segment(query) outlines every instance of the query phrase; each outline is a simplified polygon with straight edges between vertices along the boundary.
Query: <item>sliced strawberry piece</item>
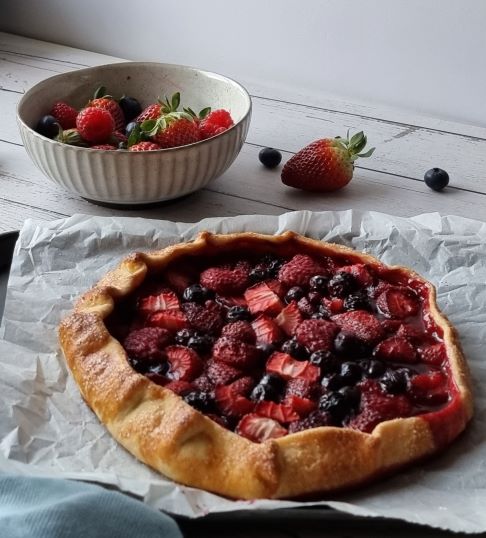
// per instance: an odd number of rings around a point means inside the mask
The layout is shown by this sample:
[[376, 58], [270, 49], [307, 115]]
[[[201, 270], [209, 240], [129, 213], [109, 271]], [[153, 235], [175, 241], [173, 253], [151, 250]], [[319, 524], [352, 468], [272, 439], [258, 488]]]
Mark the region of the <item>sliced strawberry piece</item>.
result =
[[277, 294], [269, 287], [267, 283], [263, 282], [255, 285], [247, 289], [244, 294], [245, 300], [247, 301], [249, 310], [253, 314], [258, 314], [262, 313], [265, 314], [276, 315], [283, 309], [284, 305]]
[[399, 286], [392, 286], [385, 290], [377, 297], [376, 304], [379, 309], [386, 317], [398, 319], [404, 319], [410, 316], [416, 315], [420, 309], [420, 303], [418, 298], [414, 292], [407, 288]]
[[308, 415], [317, 408], [317, 402], [309, 399], [294, 395], [290, 395], [285, 398], [282, 402], [288, 405], [302, 418]]
[[399, 327], [397, 332], [397, 336], [403, 337], [413, 342], [419, 342], [423, 340], [427, 336], [425, 332], [418, 327], [406, 323], [402, 323]]
[[244, 297], [240, 295], [236, 295], [238, 296], [219, 296], [217, 297], [217, 301], [224, 306], [229, 307], [227, 308], [234, 306], [241, 306], [247, 308], [247, 303]]
[[243, 395], [237, 393], [231, 385], [226, 386], [220, 386], [215, 389], [215, 400], [220, 410], [224, 415], [232, 417], [240, 417], [253, 411], [255, 404]]
[[152, 296], [141, 298], [138, 303], [138, 308], [142, 314], [147, 315], [158, 311], [167, 310], [178, 310], [180, 306], [179, 300], [176, 294], [170, 290], [164, 290], [156, 296]]
[[305, 320], [300, 324], [295, 333], [296, 338], [299, 343], [308, 348], [311, 353], [320, 350], [332, 351], [335, 337], [339, 331], [338, 325], [330, 321], [319, 319], [308, 319], [310, 320]]
[[165, 384], [165, 388], [169, 389], [179, 395], [183, 395], [194, 390], [194, 385], [186, 381], [180, 380], [173, 380]]
[[237, 425], [236, 432], [242, 436], [254, 442], [263, 442], [269, 439], [278, 438], [286, 435], [289, 432], [275, 420], [257, 415], [252, 413], [244, 416]]
[[150, 315], [148, 319], [148, 323], [153, 326], [161, 327], [173, 332], [175, 332], [188, 327], [188, 321], [184, 313], [178, 310], [165, 310], [163, 311], [157, 312]]
[[288, 354], [279, 352], [275, 352], [271, 356], [267, 363], [266, 368], [267, 372], [277, 374], [284, 379], [301, 378], [308, 380], [312, 383], [317, 381], [320, 376], [320, 368], [307, 361], [301, 361], [295, 360]]
[[356, 310], [333, 316], [332, 320], [341, 328], [343, 332], [353, 335], [367, 343], [372, 344], [377, 342], [382, 339], [384, 335], [384, 331], [380, 321], [367, 311], [360, 310]]
[[419, 374], [414, 376], [410, 379], [410, 383], [412, 387], [418, 389], [422, 391], [428, 391], [439, 387], [444, 385], [446, 381], [446, 378], [442, 372], [438, 371], [433, 371], [429, 373]]
[[275, 279], [269, 279], [271, 280], [266, 280], [265, 282], [270, 289], [276, 294], [280, 297], [284, 297], [284, 296], [286, 292], [286, 288], [279, 280]]
[[257, 404], [254, 410], [255, 414], [273, 419], [283, 424], [291, 422], [299, 419], [299, 416], [293, 408], [288, 405], [276, 403], [272, 401], [262, 401]]
[[288, 262], [281, 267], [278, 274], [278, 279], [284, 284], [289, 287], [297, 286], [302, 287], [307, 286], [311, 277], [317, 275], [327, 276], [329, 273], [329, 269], [325, 263], [321, 263], [309, 256], [304, 254], [297, 254]]
[[439, 405], [445, 403], [449, 398], [449, 393], [446, 384], [446, 378], [442, 372], [438, 371], [433, 371], [433, 372], [421, 374], [415, 376], [411, 378], [410, 383], [411, 386], [410, 391], [412, 399], [419, 405]]
[[286, 334], [290, 336], [294, 335], [297, 328], [302, 322], [303, 318], [301, 314], [296, 301], [291, 301], [280, 313], [275, 319], [276, 323], [284, 330]]
[[243, 292], [248, 285], [249, 281], [249, 275], [250, 267], [247, 262], [238, 262], [234, 267], [224, 266], [208, 268], [201, 273], [200, 278], [201, 285], [221, 295], [235, 295]]
[[349, 265], [339, 268], [339, 272], [346, 272], [352, 274], [362, 287], [366, 287], [372, 285], [373, 281], [373, 277], [368, 269], [365, 264], [352, 264], [354, 265]]
[[[381, 320], [381, 324], [383, 329], [385, 333], [390, 334], [398, 333], [397, 332], [403, 323], [399, 320], [392, 320], [384, 319], [386, 320]], [[407, 337], [403, 334], [398, 335], [403, 336]]]
[[421, 360], [427, 364], [434, 366], [440, 366], [445, 362], [447, 358], [447, 354], [445, 346], [443, 343], [439, 343], [428, 346], [419, 348], [418, 350]]
[[335, 315], [340, 313], [344, 311], [344, 300], [336, 297], [331, 299], [325, 298], [322, 299], [322, 304], [327, 308], [331, 315]]
[[255, 331], [251, 324], [246, 321], [235, 321], [237, 322], [230, 323], [224, 326], [221, 335], [231, 337], [241, 341], [246, 342], [251, 344], [255, 344], [256, 340], [256, 336]]
[[164, 275], [168, 285], [178, 293], [182, 294], [185, 289], [195, 282], [196, 279], [193, 271], [182, 267], [177, 268], [179, 269], [170, 269], [165, 271]]
[[282, 333], [280, 329], [276, 323], [269, 316], [261, 315], [253, 321], [251, 325], [256, 335], [256, 339], [258, 344], [270, 344], [279, 341], [282, 337]]
[[195, 329], [203, 333], [215, 335], [219, 334], [224, 324], [223, 309], [219, 304], [211, 300], [207, 300], [203, 306], [193, 302], [188, 302], [183, 304], [182, 307], [189, 323]]
[[175, 345], [166, 347], [167, 360], [170, 365], [170, 369], [167, 375], [171, 380], [190, 381], [194, 381], [201, 372], [204, 364], [195, 351], [184, 346]]
[[399, 336], [393, 336], [384, 340], [377, 345], [374, 351], [374, 354], [377, 358], [388, 361], [393, 361], [407, 363], [415, 363], [418, 359], [415, 349], [407, 339]]
[[219, 361], [215, 361], [214, 359], [209, 359], [206, 364], [206, 373], [208, 377], [212, 382], [216, 386], [222, 385], [226, 385], [231, 382], [242, 376], [242, 372], [238, 369]]
[[247, 370], [253, 368], [260, 358], [260, 354], [258, 350], [254, 345], [246, 343], [230, 337], [222, 336], [215, 343], [213, 347], [213, 356], [215, 360], [220, 361], [241, 370]]

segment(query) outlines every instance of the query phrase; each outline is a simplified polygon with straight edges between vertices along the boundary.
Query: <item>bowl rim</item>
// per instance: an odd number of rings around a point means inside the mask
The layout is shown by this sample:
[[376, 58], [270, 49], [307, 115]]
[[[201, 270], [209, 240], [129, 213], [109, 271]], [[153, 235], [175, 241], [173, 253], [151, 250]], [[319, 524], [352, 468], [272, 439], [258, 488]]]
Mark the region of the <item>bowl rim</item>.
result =
[[[149, 154], [158, 155], [168, 152], [175, 152], [183, 150], [187, 148], [209, 143], [215, 139], [229, 133], [241, 124], [246, 121], [252, 111], [252, 102], [251, 97], [247, 89], [240, 83], [234, 79], [222, 74], [182, 64], [146, 61], [131, 61], [127, 61], [115, 62], [93, 66], [54, 75], [43, 80], [35, 84], [26, 91], [17, 104], [16, 109], [16, 118], [18, 123], [33, 136], [40, 139], [45, 143], [50, 143], [68, 150], [94, 152], [112, 155], [116, 152], [125, 154], [140, 155], [145, 155]], [[57, 79], [76, 73], [82, 74], [88, 72], [101, 68], [109, 68], [114, 69], [119, 66], [152, 66], [174, 68], [181, 68], [224, 80], [237, 88], [243, 95], [246, 101], [247, 108], [242, 117], [229, 128], [222, 133], [209, 138], [181, 146], [169, 148], [163, 148], [142, 152], [117, 149], [110, 150], [94, 149], [88, 147], [76, 146], [62, 143], [44, 136], [39, 133], [32, 128], [24, 121], [19, 112], [21, 107], [31, 96], [34, 91], [40, 87], [50, 84]]]

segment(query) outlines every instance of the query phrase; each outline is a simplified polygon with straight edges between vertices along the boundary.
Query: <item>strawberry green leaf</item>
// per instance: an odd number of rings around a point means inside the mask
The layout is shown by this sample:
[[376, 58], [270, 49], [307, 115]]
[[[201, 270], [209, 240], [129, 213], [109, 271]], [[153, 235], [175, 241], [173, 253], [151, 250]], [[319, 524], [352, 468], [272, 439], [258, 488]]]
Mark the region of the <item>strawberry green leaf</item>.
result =
[[207, 108], [203, 108], [199, 113], [199, 119], [204, 119], [211, 111], [211, 107], [205, 107]]
[[128, 147], [130, 147], [133, 145], [137, 144], [141, 139], [141, 128], [139, 124], [137, 124], [132, 130], [129, 135], [127, 143]]
[[106, 94], [106, 87], [102, 86], [99, 86], [96, 90], [94, 94], [94, 99], [96, 99], [104, 97]]
[[356, 157], [366, 158], [371, 156], [374, 152], [376, 148], [371, 148], [371, 149], [364, 153], [356, 155], [358, 156]]
[[172, 111], [177, 111], [178, 108], [180, 104], [180, 92], [176, 92], [172, 97], [171, 102], [171, 107]]
[[361, 140], [359, 140], [353, 144], [350, 145], [349, 150], [353, 153], [360, 153], [365, 147], [367, 143], [367, 139], [364, 135]]
[[197, 114], [189, 107], [185, 107], [187, 108], [183, 108], [183, 111], [190, 115], [193, 118], [197, 118]]
[[349, 141], [349, 145], [351, 146], [355, 146], [360, 143], [362, 142], [362, 140], [366, 138], [363, 132], [364, 131], [361, 131], [352, 136], [350, 140]]
[[152, 131], [155, 127], [157, 123], [157, 120], [153, 119], [149, 119], [144, 121], [143, 121], [140, 126], [140, 127], [143, 132], [147, 132]]

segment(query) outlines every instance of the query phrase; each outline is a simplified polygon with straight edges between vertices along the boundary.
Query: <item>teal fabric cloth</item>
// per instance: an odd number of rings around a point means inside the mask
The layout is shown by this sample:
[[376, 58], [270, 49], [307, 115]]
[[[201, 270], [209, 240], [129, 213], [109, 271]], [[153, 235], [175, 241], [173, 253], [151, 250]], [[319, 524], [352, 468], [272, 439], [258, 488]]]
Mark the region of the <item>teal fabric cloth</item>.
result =
[[174, 519], [123, 494], [107, 490], [99, 486], [72, 481], [63, 480], [0, 475], [0, 538], [71, 538], [75, 537], [92, 538], [183, 538]]

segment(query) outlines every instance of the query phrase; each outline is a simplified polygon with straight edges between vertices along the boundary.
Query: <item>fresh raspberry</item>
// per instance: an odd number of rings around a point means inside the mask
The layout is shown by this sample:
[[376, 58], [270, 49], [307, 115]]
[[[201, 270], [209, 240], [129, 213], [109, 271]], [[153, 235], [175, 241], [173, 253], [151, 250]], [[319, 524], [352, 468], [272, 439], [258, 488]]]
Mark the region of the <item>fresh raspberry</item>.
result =
[[138, 115], [134, 121], [140, 123], [146, 120], [151, 119], [157, 119], [161, 114], [161, 106], [159, 103], [155, 103], [148, 106]]
[[307, 417], [297, 421], [293, 422], [289, 425], [289, 433], [295, 433], [309, 429], [314, 428], [320, 427], [331, 426], [336, 424], [329, 413], [316, 410]]
[[157, 327], [146, 327], [130, 332], [123, 342], [123, 347], [130, 358], [135, 359], [142, 359], [161, 360], [165, 357], [163, 349], [171, 340], [171, 335], [166, 329]]
[[157, 295], [153, 295], [141, 298], [138, 302], [137, 307], [140, 312], [144, 315], [146, 315], [163, 310], [178, 310], [180, 306], [179, 300], [176, 294], [172, 290], [163, 289]]
[[201, 139], [206, 139], [221, 133], [228, 129], [230, 127], [234, 125], [234, 123], [229, 112], [223, 109], [219, 109], [211, 112], [202, 120], [199, 123], [199, 130], [201, 135]]
[[317, 382], [320, 377], [320, 368], [307, 361], [301, 361], [293, 359], [290, 355], [280, 352], [274, 352], [268, 361], [266, 367], [267, 372], [279, 375], [281, 377], [286, 380], [294, 378], [302, 378], [312, 383]]
[[360, 285], [362, 287], [367, 287], [373, 285], [373, 277], [369, 270], [365, 264], [356, 264], [340, 267], [339, 270], [341, 272], [346, 272], [352, 274]]
[[276, 323], [284, 330], [286, 334], [290, 336], [294, 335], [297, 328], [302, 322], [303, 318], [300, 311], [296, 301], [291, 301], [278, 315], [275, 319]]
[[420, 307], [420, 303], [418, 298], [414, 292], [407, 288], [399, 286], [392, 286], [384, 291], [377, 297], [376, 304], [379, 309], [386, 317], [398, 319], [402, 319], [418, 314]]
[[80, 111], [76, 119], [76, 126], [83, 139], [94, 144], [101, 144], [106, 142], [112, 134], [115, 126], [113, 118], [109, 112], [101, 108], [91, 107], [87, 107]]
[[373, 344], [382, 339], [384, 335], [384, 331], [382, 326], [378, 319], [368, 312], [360, 310], [356, 310], [333, 316], [332, 320], [341, 328], [343, 332], [353, 335], [369, 344]]
[[305, 417], [315, 410], [317, 406], [317, 402], [309, 399], [293, 395], [289, 395], [281, 402], [289, 406], [297, 413], [299, 417]]
[[155, 143], [147, 141], [143, 141], [133, 145], [128, 148], [129, 151], [135, 152], [152, 151], [161, 149], [159, 145]]
[[284, 436], [289, 432], [275, 420], [257, 415], [258, 414], [251, 413], [244, 416], [237, 425], [236, 432], [240, 435], [254, 442], [263, 442], [269, 439], [278, 438]]
[[173, 380], [166, 384], [165, 383], [165, 388], [169, 389], [181, 396], [194, 390], [194, 385], [186, 381], [180, 380]]
[[415, 349], [407, 339], [399, 336], [393, 336], [380, 342], [376, 347], [374, 351], [374, 356], [380, 359], [388, 361], [393, 361], [407, 363], [415, 363], [418, 359]]
[[167, 359], [170, 365], [170, 369], [167, 375], [171, 380], [192, 381], [199, 375], [202, 370], [203, 364], [201, 360], [195, 351], [184, 346], [173, 345], [175, 346], [168, 346], [165, 350], [167, 355]]
[[222, 385], [226, 385], [231, 382], [242, 376], [242, 372], [238, 369], [223, 362], [217, 361], [211, 359], [206, 362], [206, 374], [210, 381], [216, 386]]
[[283, 403], [277, 403], [270, 401], [262, 401], [257, 404], [254, 410], [256, 414], [276, 420], [280, 423], [285, 424], [299, 419], [299, 416], [294, 409], [287, 404]]
[[220, 386], [215, 389], [215, 401], [221, 413], [227, 416], [234, 417], [240, 417], [253, 411], [255, 404], [247, 398], [236, 391], [234, 386], [229, 385], [227, 386]]
[[203, 306], [193, 302], [183, 303], [182, 307], [187, 318], [192, 327], [198, 331], [207, 334], [219, 334], [224, 324], [223, 313], [222, 307], [214, 301], [208, 300]]
[[164, 128], [163, 128], [150, 138], [162, 148], [169, 148], [187, 145], [200, 141], [200, 133], [197, 125], [194, 121], [184, 118], [179, 118], [171, 122]]
[[54, 104], [49, 114], [54, 117], [64, 130], [71, 129], [76, 127], [76, 119], [78, 115], [78, 111], [66, 103], [61, 101]]
[[276, 323], [270, 317], [263, 315], [259, 315], [251, 324], [257, 339], [258, 344], [271, 344], [280, 340], [282, 336], [282, 332]]
[[90, 149], [105, 150], [116, 150], [118, 149], [114, 146], [109, 144], [100, 144], [98, 145], [94, 145], [90, 147]]
[[319, 389], [318, 385], [309, 381], [305, 379], [299, 378], [295, 378], [293, 379], [289, 379], [286, 386], [285, 393], [285, 397], [293, 396], [297, 396], [302, 398], [313, 399], [316, 397]]
[[176, 310], [164, 310], [162, 311], [156, 312], [150, 315], [148, 319], [148, 323], [152, 326], [160, 327], [168, 329], [170, 331], [175, 332], [188, 327], [188, 322], [186, 317], [182, 311]]
[[113, 118], [115, 125], [115, 131], [122, 131], [125, 127], [125, 120], [123, 112], [121, 108], [117, 102], [113, 98], [107, 97], [101, 97], [90, 101], [87, 106], [95, 107], [103, 109], [109, 112]]
[[361, 392], [361, 400], [359, 413], [351, 419], [348, 425], [349, 427], [369, 433], [374, 429], [376, 425], [383, 421], [410, 416], [412, 412], [412, 406], [408, 398], [404, 395], [392, 395], [384, 393], [376, 382], [368, 380], [360, 384]]
[[247, 289], [244, 294], [245, 300], [247, 301], [249, 310], [253, 314], [264, 314], [277, 315], [284, 307], [284, 305], [277, 294], [269, 287], [268, 283], [264, 282], [263, 283], [257, 284]]
[[310, 320], [305, 320], [300, 324], [295, 333], [297, 341], [302, 345], [308, 348], [311, 353], [319, 350], [325, 350], [329, 351], [333, 349], [334, 339], [339, 331], [338, 326], [333, 322], [321, 319], [308, 319]]
[[249, 273], [250, 267], [248, 263], [244, 262], [238, 262], [233, 268], [225, 266], [209, 268], [203, 271], [200, 276], [201, 285], [221, 295], [232, 295], [241, 293], [245, 290], [249, 282]]
[[229, 337], [223, 336], [217, 340], [213, 348], [213, 357], [217, 360], [239, 369], [244, 370], [251, 369], [258, 361], [260, 357], [258, 350], [255, 346]]
[[278, 279], [284, 284], [289, 287], [298, 286], [303, 287], [307, 286], [311, 277], [315, 275], [321, 275], [325, 276], [329, 274], [329, 270], [325, 265], [318, 262], [310, 256], [301, 254], [297, 254], [288, 262], [281, 267], [278, 274]]
[[441, 366], [445, 362], [447, 358], [447, 354], [445, 346], [443, 343], [439, 343], [428, 346], [419, 348], [418, 351], [421, 359], [424, 363], [429, 364], [433, 366]]
[[237, 322], [230, 323], [223, 327], [221, 334], [224, 336], [230, 337], [250, 344], [255, 344], [256, 340], [256, 335], [254, 330], [249, 322], [245, 321], [235, 321]]

